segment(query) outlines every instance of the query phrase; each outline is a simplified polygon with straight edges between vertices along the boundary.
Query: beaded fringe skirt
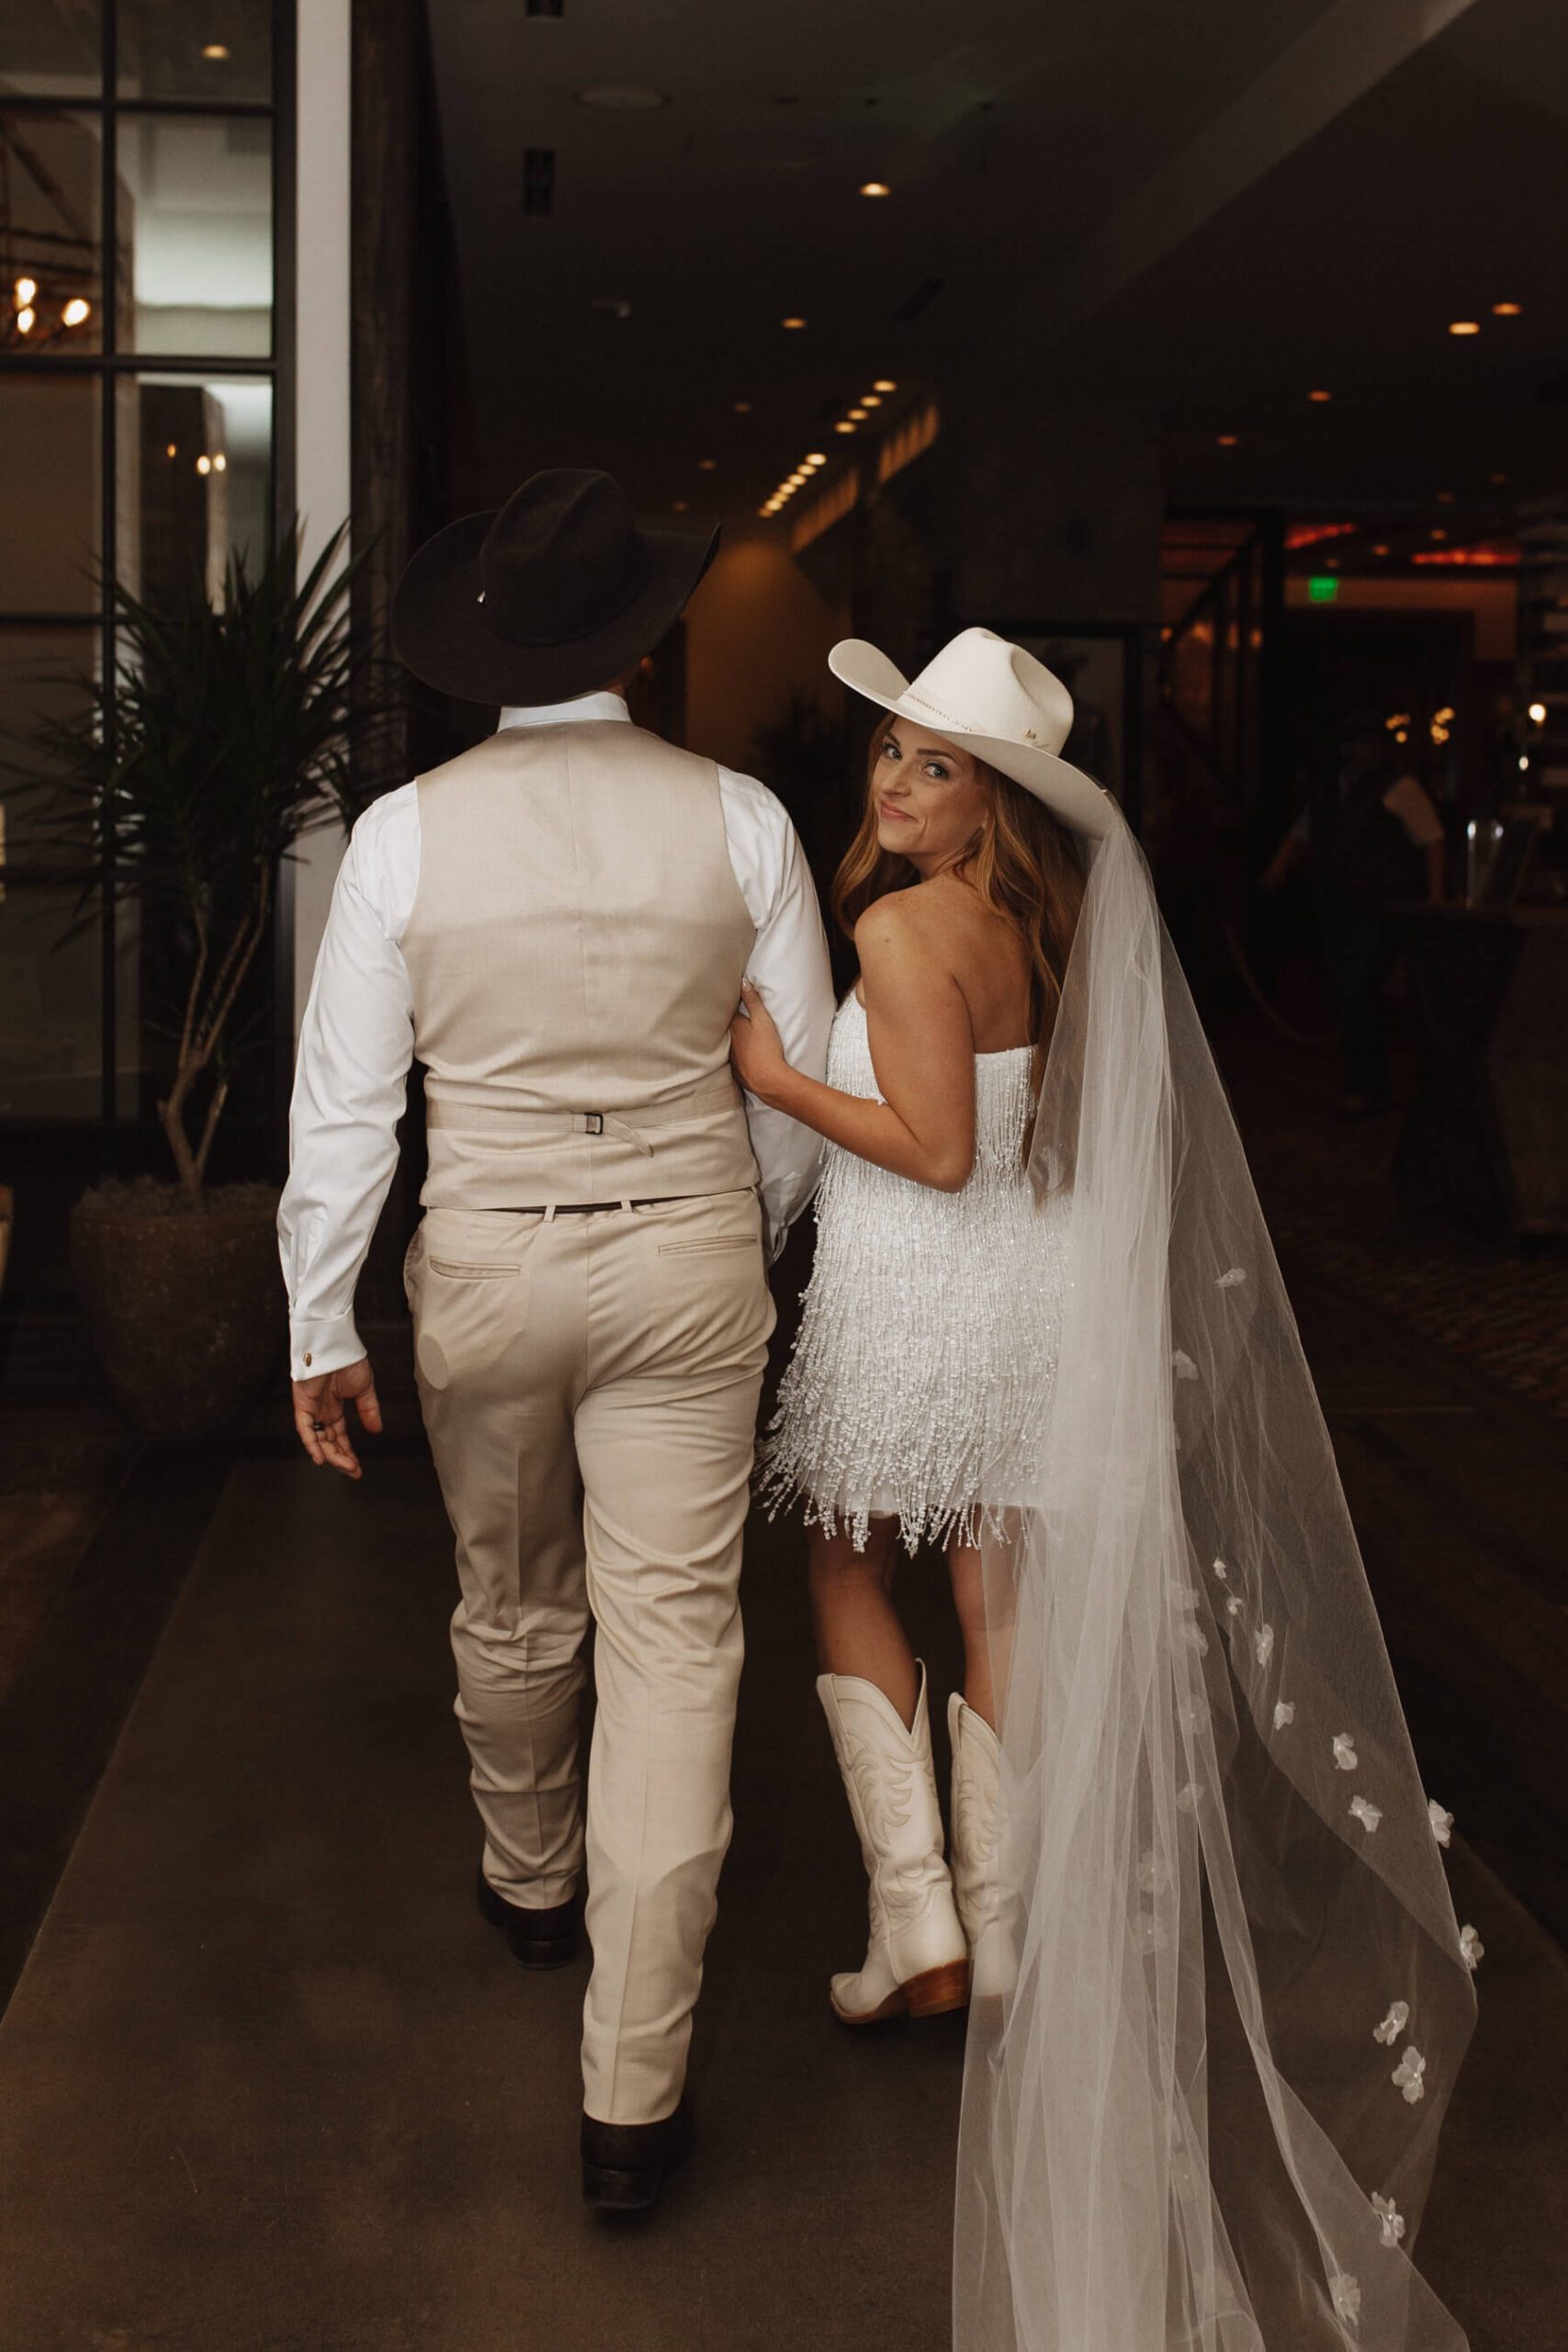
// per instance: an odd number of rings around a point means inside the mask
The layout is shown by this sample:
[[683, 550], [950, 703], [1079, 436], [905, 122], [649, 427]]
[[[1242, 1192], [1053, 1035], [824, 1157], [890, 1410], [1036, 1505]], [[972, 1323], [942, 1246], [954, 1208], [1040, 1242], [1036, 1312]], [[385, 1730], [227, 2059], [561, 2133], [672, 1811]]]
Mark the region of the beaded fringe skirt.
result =
[[[1036, 1469], [1033, 1452], [1054, 1375], [1062, 1309], [1066, 1203], [1038, 1204], [1021, 1164], [1021, 1141], [1032, 1109], [1029, 1049], [976, 1057], [976, 1151], [970, 1180], [953, 1194], [893, 1174], [829, 1144], [816, 1203], [817, 1252], [795, 1341], [757, 1462], [757, 1495], [771, 1520], [788, 1502], [804, 1501], [806, 1524], [847, 1531], [856, 1550], [864, 1549], [872, 1515], [897, 1514], [903, 1545], [978, 1544], [983, 1528], [1007, 1540], [1007, 1508], [1028, 1496]], [[878, 1099], [861, 1005], [852, 990], [834, 1018], [827, 1081], [841, 1091]]]

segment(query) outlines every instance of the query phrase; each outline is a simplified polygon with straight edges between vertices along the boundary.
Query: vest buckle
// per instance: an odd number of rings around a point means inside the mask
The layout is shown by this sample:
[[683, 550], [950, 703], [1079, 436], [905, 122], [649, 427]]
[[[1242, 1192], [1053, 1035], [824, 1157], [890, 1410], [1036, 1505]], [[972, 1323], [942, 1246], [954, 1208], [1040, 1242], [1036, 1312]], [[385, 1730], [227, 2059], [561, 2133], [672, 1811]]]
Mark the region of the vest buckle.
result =
[[584, 1114], [584, 1133], [595, 1136], [602, 1135], [604, 1131], [604, 1114], [597, 1112], [592, 1112]]

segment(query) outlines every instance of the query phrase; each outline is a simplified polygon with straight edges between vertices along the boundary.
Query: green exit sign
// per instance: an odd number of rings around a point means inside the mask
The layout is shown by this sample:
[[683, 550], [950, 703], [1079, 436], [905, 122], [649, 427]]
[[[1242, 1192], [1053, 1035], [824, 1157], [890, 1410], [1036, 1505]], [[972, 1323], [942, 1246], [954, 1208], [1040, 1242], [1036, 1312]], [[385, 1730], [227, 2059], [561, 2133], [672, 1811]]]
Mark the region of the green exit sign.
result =
[[1329, 604], [1337, 601], [1340, 584], [1337, 577], [1330, 574], [1310, 576], [1308, 582], [1308, 592], [1309, 601], [1315, 604]]

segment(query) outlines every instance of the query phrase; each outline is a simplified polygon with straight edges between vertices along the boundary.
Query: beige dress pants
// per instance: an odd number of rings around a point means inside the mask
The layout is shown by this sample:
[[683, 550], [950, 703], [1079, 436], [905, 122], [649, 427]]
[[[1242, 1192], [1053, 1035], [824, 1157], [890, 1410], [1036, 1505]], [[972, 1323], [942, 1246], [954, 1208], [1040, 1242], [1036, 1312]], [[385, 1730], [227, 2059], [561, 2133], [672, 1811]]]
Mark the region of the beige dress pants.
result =
[[[730, 1838], [729, 1757], [742, 1647], [738, 1587], [761, 1381], [775, 1312], [764, 1274], [758, 1196], [743, 1191], [573, 1215], [429, 1209], [411, 1247], [406, 1269], [423, 1416], [456, 1542], [461, 1597], [452, 1622], [461, 1721], [485, 1836], [482, 1869], [498, 1894], [525, 1907], [549, 1907], [572, 1894], [586, 1854], [586, 1925], [593, 1953], [582, 2044], [585, 2111], [608, 2123], [654, 2122], [678, 2102], [720, 1866]], [[583, 1821], [577, 1736], [589, 1612], [595, 1623], [596, 1717]]]

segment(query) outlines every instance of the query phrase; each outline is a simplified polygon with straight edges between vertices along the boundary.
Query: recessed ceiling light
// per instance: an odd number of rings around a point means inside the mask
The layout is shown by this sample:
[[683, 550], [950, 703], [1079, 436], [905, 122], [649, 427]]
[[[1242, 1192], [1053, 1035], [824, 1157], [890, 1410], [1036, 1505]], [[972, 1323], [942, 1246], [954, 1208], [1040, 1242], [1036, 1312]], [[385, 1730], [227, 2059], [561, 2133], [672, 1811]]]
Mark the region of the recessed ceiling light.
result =
[[781, 326], [786, 330], [796, 331], [804, 329], [807, 323], [804, 316], [785, 316], [781, 322]]
[[839, 421], [834, 427], [835, 431], [841, 435], [847, 435], [853, 434], [857, 428], [855, 424], [847, 421]]
[[200, 53], [204, 60], [220, 62], [229, 59], [231, 52], [228, 46], [219, 41], [204, 45]]
[[1216, 436], [1218, 447], [1228, 448], [1238, 446], [1239, 436], [1232, 432]]
[[1321, 404], [1329, 402], [1333, 396], [1330, 390], [1323, 389], [1317, 389], [1309, 391], [1308, 398], [1311, 402]]
[[671, 102], [666, 94], [637, 85], [595, 85], [581, 89], [575, 95], [578, 102], [589, 107], [613, 111], [649, 111], [660, 109]]
[[1474, 336], [1480, 333], [1479, 322], [1461, 320], [1450, 322], [1448, 331], [1451, 336]]
[[1392, 551], [1388, 544], [1382, 543], [1373, 546], [1372, 552], [1375, 557], [1388, 557]]
[[809, 453], [805, 462], [814, 468], [823, 466], [827, 461], [827, 453], [823, 452]]
[[883, 394], [894, 392], [897, 388], [896, 381], [892, 379], [876, 379], [874, 388], [876, 392]]
[[857, 406], [847, 412], [848, 418], [856, 423], [864, 421], [867, 413], [863, 407]]
[[1492, 305], [1493, 314], [1499, 317], [1515, 317], [1521, 314], [1521, 305], [1513, 301], [1498, 301]]
[[699, 469], [710, 471], [716, 469], [717, 461], [711, 458], [706, 458], [699, 461]]
[[1445, 542], [1449, 536], [1446, 530], [1439, 528], [1433, 528], [1428, 535], [1431, 540], [1435, 542]]
[[751, 413], [752, 405], [751, 401], [741, 400], [733, 403], [733, 413], [745, 414]]
[[672, 503], [672, 512], [682, 513], [688, 511], [688, 502], [684, 500], [674, 500]]
[[874, 392], [862, 396], [861, 405], [864, 409], [873, 409], [882, 404], [881, 396]]
[[859, 191], [862, 197], [874, 198], [887, 197], [891, 192], [888, 185], [873, 179], [862, 185]]

